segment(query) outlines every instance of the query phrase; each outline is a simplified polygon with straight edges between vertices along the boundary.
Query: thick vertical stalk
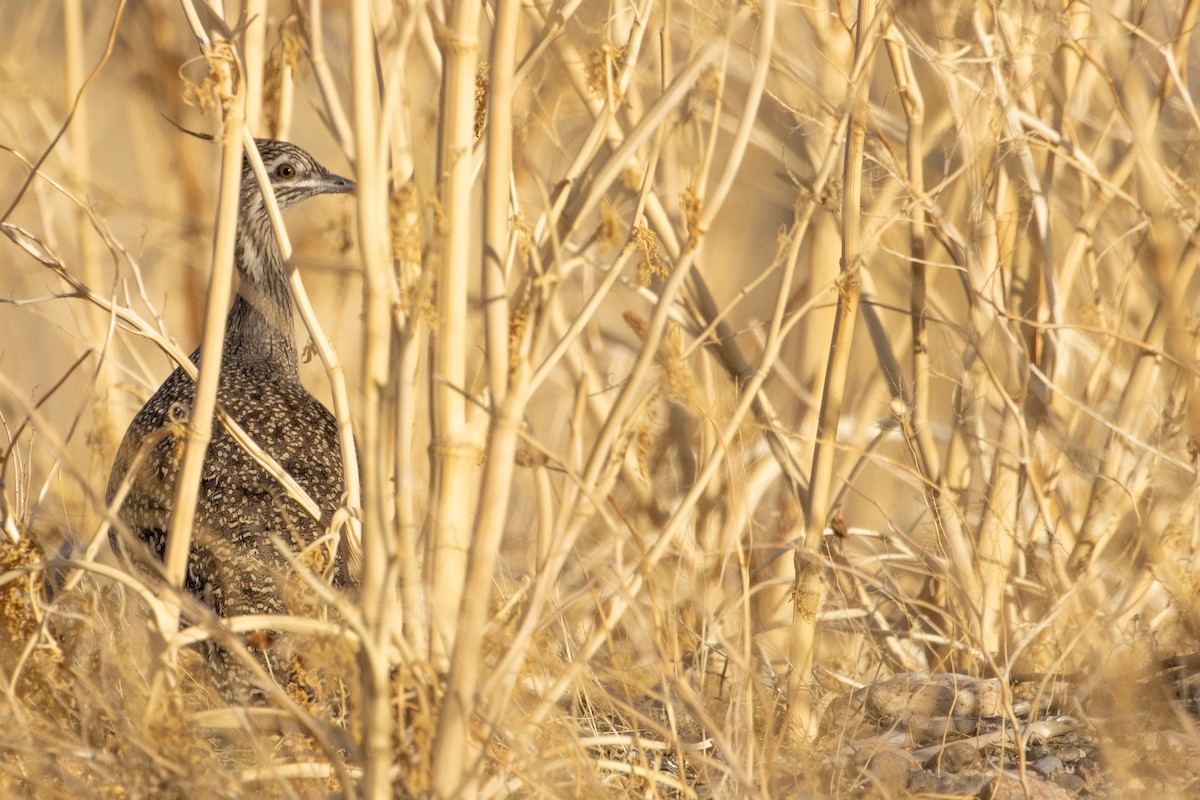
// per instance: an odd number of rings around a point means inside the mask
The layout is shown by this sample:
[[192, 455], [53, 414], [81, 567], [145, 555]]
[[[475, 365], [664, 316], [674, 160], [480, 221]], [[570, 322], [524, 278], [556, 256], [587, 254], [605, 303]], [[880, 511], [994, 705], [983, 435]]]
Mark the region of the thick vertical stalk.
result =
[[850, 354], [861, 289], [860, 244], [863, 157], [865, 140], [871, 55], [875, 48], [875, 3], [871, 0], [860, 0], [856, 25], [855, 62], [847, 112], [849, 119], [843, 174], [843, 194], [841, 212], [842, 262], [838, 285], [838, 303], [834, 324], [814, 452], [803, 546], [797, 550], [788, 693], [788, 712], [784, 736], [792, 742], [808, 738], [814, 733], [815, 719], [812, 713], [810, 691], [822, 573], [821, 548], [832, 496], [833, 463], [836, 450], [836, 434], [844, 398]]
[[1021, 442], [1020, 422], [1011, 408], [1005, 406], [1001, 413], [1001, 430], [992, 467], [985, 510], [980, 523], [979, 542], [975, 561], [980, 587], [978, 632], [981, 647], [989, 654], [999, 653], [1004, 643], [1003, 602], [1016, 542], [1016, 531], [1021, 472], [1020, 458]]
[[[233, 87], [234, 76], [241, 71], [232, 60], [236, 58], [232, 47], [219, 43], [208, 52], [210, 63], [224, 75], [227, 92], [233, 93], [233, 103], [226, 109], [222, 135], [223, 153], [216, 230], [201, 349], [203, 356], [199, 365], [195, 394], [185, 436], [183, 457], [174, 497], [174, 507], [164, 561], [166, 579], [171, 586], [182, 587], [193, 529], [201, 473], [208, 445], [211, 439], [226, 319], [231, 298], [242, 158], [242, 141], [244, 86]], [[178, 603], [171, 602], [173, 614], [178, 615]], [[174, 636], [174, 630], [165, 630], [163, 636]]]
[[[66, 65], [66, 77], [64, 89], [65, 106], [75, 102], [73, 123], [66, 131], [72, 156], [70, 164], [70, 180], [73, 191], [82, 199], [86, 198], [92, 172], [89, 139], [92, 130], [88, 123], [86, 98], [80, 93], [87, 77], [84, 69], [83, 58], [85, 54], [83, 16], [80, 0], [64, 0], [64, 30]], [[101, 285], [100, 264], [96, 239], [85, 207], [78, 206], [75, 215], [75, 226], [82, 277], [86, 285], [97, 289]], [[93, 449], [93, 459], [107, 457], [107, 445], [113, 437], [112, 405], [102, 399], [94, 408], [93, 437], [104, 446]], [[108, 326], [108, 316], [93, 306], [86, 311], [84, 336], [96, 348]], [[113, 382], [111, 363], [106, 360], [99, 364], [96, 375], [96, 388], [100, 397], [104, 398]], [[93, 468], [102, 469], [99, 463], [93, 463]]]
[[[475, 794], [473, 775], [478, 764], [469, 733], [479, 668], [492, 581], [506, 520], [516, 452], [530, 370], [528, 357], [510, 367], [508, 309], [505, 261], [509, 248], [509, 183], [512, 159], [512, 91], [520, 0], [500, 0], [490, 49], [489, 114], [484, 220], [483, 284], [485, 288], [486, 341], [492, 399], [492, 415], [486, 451], [488, 455], [472, 538], [471, 555], [453, 649], [434, 751], [435, 786], [441, 797], [461, 797]], [[509, 389], [510, 369], [514, 366], [517, 372]]]
[[265, 55], [265, 41], [267, 17], [267, 0], [246, 0], [245, 9], [247, 22], [244, 34], [243, 47], [246, 86], [245, 123], [256, 136], [264, 135], [260, 128], [260, 119], [262, 110]]
[[493, 408], [498, 408], [506, 393], [509, 376], [509, 329], [506, 261], [509, 250], [510, 209], [509, 194], [512, 158], [512, 105], [517, 27], [520, 15], [520, 3], [501, 0], [498, 4], [496, 21], [492, 39], [489, 75], [486, 179], [485, 187], [483, 272], [485, 327], [489, 379]]
[[425, 591], [419, 545], [419, 524], [417, 496], [425, 488], [416, 484], [413, 424], [417, 417], [419, 394], [418, 385], [420, 357], [424, 335], [424, 325], [419, 314], [411, 315], [396, 347], [395, 410], [393, 425], [395, 436], [393, 459], [396, 482], [393, 504], [396, 518], [397, 556], [400, 562], [400, 599], [403, 609], [403, 633], [410, 649], [424, 659], [428, 659], [429, 599]]
[[432, 421], [431, 470], [433, 478], [431, 554], [428, 563], [431, 571], [433, 615], [431, 657], [435, 669], [446, 670], [456, 634], [457, 618], [465, 580], [477, 445], [467, 428], [465, 396], [467, 347], [467, 301], [470, 273], [472, 148], [475, 110], [474, 95], [480, 5], [474, 0], [458, 0], [448, 6], [449, 17], [439, 40], [445, 63], [441, 86], [438, 164], [439, 196], [443, 215], [438, 234], [437, 316], [432, 355]]
[[363, 566], [361, 588], [361, 609], [368, 640], [360, 650], [360, 672], [364, 680], [363, 739], [366, 760], [363, 795], [374, 800], [391, 797], [392, 737], [394, 722], [392, 715], [390, 668], [387, 657], [395, 608], [395, 589], [387, 581], [394, 550], [389, 505], [388, 421], [385, 414], [390, 364], [391, 331], [386, 169], [376, 161], [380, 153], [375, 48], [368, 0], [354, 0], [350, 7], [350, 38], [354, 150], [357, 154], [358, 206], [358, 235], [364, 267], [364, 305], [366, 333], [363, 354], [362, 452], [363, 502]]

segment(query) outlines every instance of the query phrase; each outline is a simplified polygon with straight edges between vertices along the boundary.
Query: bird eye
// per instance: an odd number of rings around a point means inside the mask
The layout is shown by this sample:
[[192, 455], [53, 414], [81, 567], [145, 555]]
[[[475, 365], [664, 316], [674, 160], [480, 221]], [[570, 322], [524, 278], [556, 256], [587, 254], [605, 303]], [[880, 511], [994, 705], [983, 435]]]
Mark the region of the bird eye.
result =
[[289, 163], [283, 163], [278, 166], [275, 171], [276, 176], [282, 179], [290, 179], [295, 177], [296, 171], [295, 167]]

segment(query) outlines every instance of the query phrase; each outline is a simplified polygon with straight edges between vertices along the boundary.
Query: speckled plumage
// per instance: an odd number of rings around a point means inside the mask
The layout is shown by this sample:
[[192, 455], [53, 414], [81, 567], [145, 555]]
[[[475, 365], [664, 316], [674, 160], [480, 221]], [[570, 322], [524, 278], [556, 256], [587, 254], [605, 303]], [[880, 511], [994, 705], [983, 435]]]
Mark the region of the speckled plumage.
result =
[[[299, 380], [288, 277], [249, 161], [243, 163], [235, 258], [241, 282], [227, 319], [217, 403], [311, 495], [327, 523], [342, 502], [344, 482], [336, 423], [329, 411], [303, 388]], [[212, 439], [205, 458], [184, 587], [222, 616], [295, 612], [295, 595], [305, 592], [270, 539], [273, 533], [298, 552], [324, 534], [323, 526], [312, 520], [218, 422], [214, 422]], [[182, 454], [181, 438], [194, 395], [194, 382], [177, 367], [132, 420], [117, 453], [106, 493], [110, 502], [141, 451], [145, 453], [119, 515], [156, 558], [163, 559]], [[355, 184], [330, 173], [302, 150], [285, 142], [258, 139], [258, 147], [281, 210], [321, 193], [352, 192]], [[329, 559], [303, 559], [319, 572]], [[337, 583], [344, 571], [338, 558], [333, 571]], [[198, 348], [190, 357], [197, 365], [202, 355]], [[218, 649], [214, 653], [223, 663], [228, 658]], [[314, 554], [328, 553], [328, 548], [314, 548]]]

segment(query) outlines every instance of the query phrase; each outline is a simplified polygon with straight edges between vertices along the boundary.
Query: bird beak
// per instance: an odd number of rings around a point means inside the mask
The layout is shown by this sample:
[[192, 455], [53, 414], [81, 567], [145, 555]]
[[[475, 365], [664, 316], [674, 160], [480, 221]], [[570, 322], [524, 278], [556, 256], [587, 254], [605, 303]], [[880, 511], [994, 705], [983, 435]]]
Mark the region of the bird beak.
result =
[[355, 193], [357, 186], [355, 181], [331, 173], [324, 179], [329, 187], [325, 192], [334, 193]]

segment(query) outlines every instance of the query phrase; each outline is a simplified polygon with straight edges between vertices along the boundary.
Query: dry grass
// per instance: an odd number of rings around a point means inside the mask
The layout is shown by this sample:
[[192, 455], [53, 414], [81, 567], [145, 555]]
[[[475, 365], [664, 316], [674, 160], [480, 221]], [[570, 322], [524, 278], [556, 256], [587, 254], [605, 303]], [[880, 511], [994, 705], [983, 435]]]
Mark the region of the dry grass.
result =
[[[954, 672], [1000, 681], [995, 740], [969, 740], [994, 773], [1075, 736], [1093, 755], [1075, 761], [1082, 797], [1196, 792], [1195, 657], [1200, 652], [1197, 349], [1200, 114], [1193, 103], [1196, 3], [938, 4], [471, 3], [267, 2], [228, 3], [226, 26], [199, 0], [45, 4], [4, 1], [0, 175], [2, 482], [0, 576], [0, 795], [49, 797], [426, 796], [892, 797], [923, 789], [896, 753], [921, 753], [934, 777], [950, 773], [951, 742], [884, 741], [870, 706], [850, 691], [904, 673]], [[287, 221], [298, 268], [317, 321], [302, 379], [354, 428], [361, 472], [337, 531], [362, 540], [361, 589], [290, 622], [300, 661], [265, 709], [244, 710], [215, 701], [199, 656], [176, 635], [174, 589], [121, 571], [108, 555], [103, 486], [123, 425], [200, 335], [213, 245], [219, 148], [179, 135], [160, 115], [213, 132], [243, 117], [252, 134], [290, 138], [360, 184], [358, 200], [319, 199]], [[234, 638], [193, 608], [191, 638]]]

